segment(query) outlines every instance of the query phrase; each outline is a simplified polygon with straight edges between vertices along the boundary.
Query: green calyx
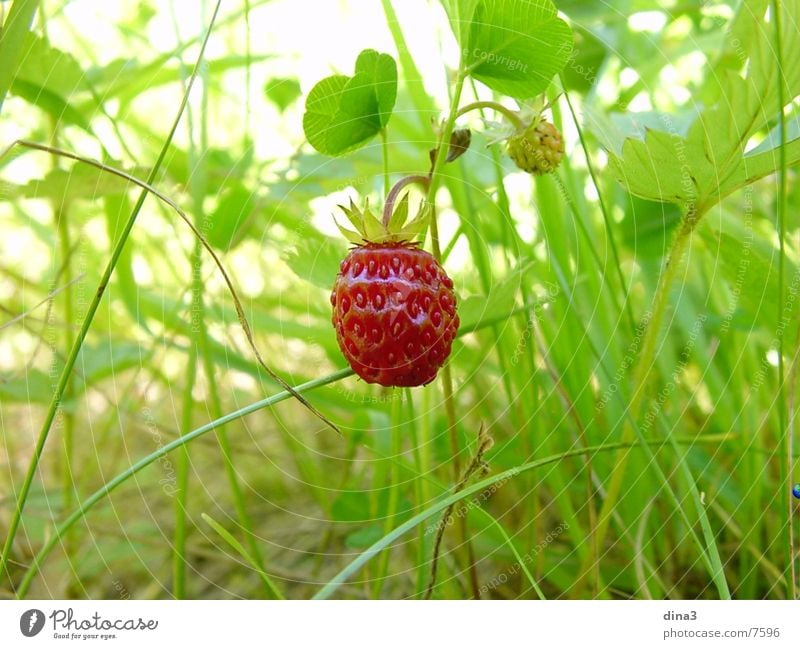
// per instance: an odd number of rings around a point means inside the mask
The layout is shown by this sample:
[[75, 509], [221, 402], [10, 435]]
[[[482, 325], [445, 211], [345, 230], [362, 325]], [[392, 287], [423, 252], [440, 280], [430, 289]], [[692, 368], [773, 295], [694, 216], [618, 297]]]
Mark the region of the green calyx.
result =
[[388, 200], [384, 210], [383, 219], [379, 219], [370, 208], [367, 200], [362, 211], [351, 199], [349, 207], [339, 206], [354, 229], [344, 227], [334, 218], [338, 228], [344, 237], [353, 244], [360, 245], [367, 243], [391, 243], [410, 242], [419, 237], [426, 231], [431, 218], [431, 207], [423, 200], [416, 215], [409, 221], [409, 198], [407, 192], [395, 207], [393, 203]]

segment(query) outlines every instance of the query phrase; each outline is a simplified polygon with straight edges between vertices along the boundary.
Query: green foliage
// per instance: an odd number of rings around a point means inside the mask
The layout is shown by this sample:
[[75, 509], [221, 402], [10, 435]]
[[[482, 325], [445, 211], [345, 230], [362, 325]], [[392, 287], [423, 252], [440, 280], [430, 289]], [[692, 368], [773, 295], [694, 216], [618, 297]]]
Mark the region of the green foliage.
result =
[[5, 24], [0, 25], [0, 111], [1, 113], [4, 101], [23, 58], [25, 42], [29, 39], [29, 30], [39, 4], [38, 0], [15, 0], [8, 14]]
[[[774, 328], [775, 314], [779, 312], [778, 267], [779, 250], [774, 243], [774, 229], [768, 224], [753, 224], [751, 219], [745, 225], [739, 215], [726, 214], [718, 220], [708, 221], [700, 232], [704, 246], [716, 262], [716, 268], [731, 291], [730, 304], [734, 307], [737, 324], [751, 330], [769, 332]], [[781, 315], [789, 332], [788, 337], [793, 338], [797, 329], [797, 312], [800, 307], [797, 300], [790, 297], [790, 291], [798, 289], [784, 285], [784, 303], [787, 310]], [[785, 260], [787, 278], [799, 278], [797, 265], [790, 260]]]
[[[792, 98], [800, 94], [800, 68], [793, 66], [782, 73], [776, 71], [774, 59], [773, 23], [767, 23], [763, 3], [755, 8], [758, 12], [741, 30], [735, 41], [740, 57], [737, 69], [727, 69], [720, 77], [710, 76], [705, 94], [715, 99], [687, 121], [684, 116], [661, 114], [634, 114], [627, 117], [622, 128], [620, 119], [614, 126], [602, 120], [595, 124], [595, 132], [604, 142], [610, 153], [610, 166], [618, 180], [633, 194], [651, 200], [698, 206], [704, 211], [735, 190], [776, 171], [779, 159], [774, 148], [752, 155], [746, 150], [751, 138], [774, 122], [780, 82], [784, 84], [784, 97]], [[781, 3], [784, 52], [788, 61], [800, 57], [800, 40], [796, 28], [800, 14], [800, 1], [789, 0]], [[787, 150], [790, 163], [800, 159], [800, 142], [792, 142]]]
[[0, 397], [7, 403], [32, 403], [47, 404], [52, 388], [52, 383], [48, 376], [39, 370], [33, 369], [27, 371], [23, 378], [11, 375], [0, 376]]
[[525, 273], [531, 268], [532, 263], [524, 263], [490, 288], [487, 294], [470, 296], [465, 298], [459, 308], [462, 331], [471, 331], [482, 327], [487, 323], [499, 321], [506, 317], [514, 308], [521, 284], [525, 279]]
[[338, 272], [344, 248], [340, 242], [315, 234], [299, 237], [295, 247], [284, 254], [284, 259], [293, 272], [301, 279], [323, 289], [330, 290], [333, 285], [333, 280]]
[[321, 153], [334, 156], [345, 154], [360, 147], [386, 127], [396, 100], [397, 92], [397, 69], [393, 58], [386, 54], [381, 54], [373, 50], [363, 50], [356, 60], [354, 76], [336, 75], [324, 79], [315, 85], [307, 97], [303, 126], [305, 134], [310, 144]]
[[451, 4], [451, 17], [462, 53], [462, 63], [473, 77], [495, 91], [519, 99], [529, 99], [544, 91], [570, 58], [573, 45], [572, 29], [557, 14], [556, 6], [549, 0], [454, 0]]
[[[49, 199], [58, 203], [69, 203], [80, 199], [92, 201], [102, 197], [123, 195], [133, 188], [133, 183], [123, 178], [84, 164], [76, 163], [68, 169], [57, 168], [50, 171], [41, 179], [30, 180], [25, 186], [10, 186], [8, 190], [11, 195], [27, 198]], [[147, 169], [135, 168], [126, 171], [137, 178], [147, 173]]]
[[13, 92], [50, 114], [56, 120], [61, 120], [88, 129], [88, 122], [84, 114], [74, 107], [75, 96], [87, 90], [84, 74], [76, 60], [70, 55], [51, 46], [42, 38], [28, 33], [22, 48], [20, 63], [11, 87]]
[[212, 246], [224, 251], [234, 248], [242, 239], [248, 225], [251, 221], [255, 207], [253, 192], [243, 185], [236, 183], [226, 189], [222, 195], [216, 208], [210, 216], [208, 229], [204, 233], [207, 240]]
[[258, 563], [250, 554], [238, 540], [219, 523], [206, 513], [202, 513], [201, 517], [227, 544], [257, 572], [265, 583], [275, 599], [285, 599], [280, 591], [270, 578], [260, 567]]
[[[93, 345], [87, 345], [82, 349], [77, 361], [78, 370], [78, 379], [75, 386], [78, 394], [82, 394], [86, 390], [104, 380], [146, 363], [150, 357], [150, 352], [137, 344], [121, 342], [112, 343], [111, 341]], [[22, 403], [31, 402], [46, 404], [49, 400], [53, 387], [53, 379], [43, 372], [34, 368], [28, 370], [22, 375], [0, 376], [0, 396], [5, 400]]]
[[266, 84], [264, 90], [267, 97], [282, 113], [301, 96], [301, 90], [299, 82], [295, 79], [291, 78], [272, 78]]
[[621, 240], [636, 257], [640, 261], [647, 261], [660, 260], [667, 244], [671, 239], [675, 229], [681, 220], [681, 212], [678, 206], [672, 203], [663, 203], [650, 201], [628, 194], [626, 197], [625, 214], [620, 226]]

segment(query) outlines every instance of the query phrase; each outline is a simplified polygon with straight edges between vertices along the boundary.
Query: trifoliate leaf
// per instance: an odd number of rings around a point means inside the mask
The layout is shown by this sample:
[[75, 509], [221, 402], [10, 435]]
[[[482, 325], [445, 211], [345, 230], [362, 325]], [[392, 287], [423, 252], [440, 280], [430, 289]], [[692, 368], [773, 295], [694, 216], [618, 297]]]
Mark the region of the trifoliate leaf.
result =
[[304, 132], [310, 144], [321, 153], [334, 156], [341, 155], [360, 147], [382, 130], [388, 122], [397, 97], [397, 70], [395, 62], [391, 56], [371, 50], [364, 50], [357, 58], [354, 77], [335, 75], [318, 82], [308, 95], [303, 123]]

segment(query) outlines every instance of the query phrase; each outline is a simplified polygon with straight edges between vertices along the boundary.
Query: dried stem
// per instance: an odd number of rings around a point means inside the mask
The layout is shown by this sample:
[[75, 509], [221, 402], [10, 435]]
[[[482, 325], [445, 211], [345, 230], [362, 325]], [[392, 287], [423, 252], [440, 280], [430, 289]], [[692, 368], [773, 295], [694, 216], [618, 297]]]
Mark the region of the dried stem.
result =
[[[493, 445], [493, 440], [481, 426], [478, 433], [478, 447], [472, 460], [453, 490], [453, 493], [458, 493], [465, 487], [474, 474], [480, 472], [484, 473], [489, 470], [483, 458], [485, 454]], [[429, 582], [424, 595], [424, 599], [431, 598], [436, 581], [441, 545], [446, 527], [455, 507], [455, 502], [445, 509], [438, 524], [431, 566], [431, 572]]]

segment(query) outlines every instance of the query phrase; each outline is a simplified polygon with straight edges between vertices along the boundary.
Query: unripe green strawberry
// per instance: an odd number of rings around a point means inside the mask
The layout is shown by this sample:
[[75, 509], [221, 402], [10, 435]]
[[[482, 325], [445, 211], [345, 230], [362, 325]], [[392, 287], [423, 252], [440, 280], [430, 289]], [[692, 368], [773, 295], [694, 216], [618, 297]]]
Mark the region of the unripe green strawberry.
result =
[[564, 144], [561, 134], [555, 126], [541, 117], [523, 131], [510, 137], [507, 143], [507, 152], [518, 167], [526, 172], [536, 175], [541, 175], [553, 172], [560, 164], [564, 154]]

